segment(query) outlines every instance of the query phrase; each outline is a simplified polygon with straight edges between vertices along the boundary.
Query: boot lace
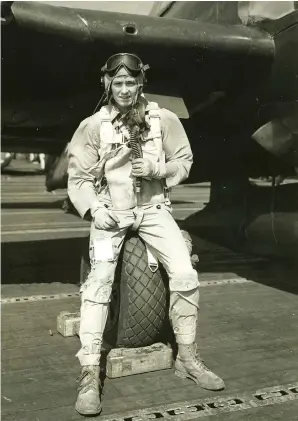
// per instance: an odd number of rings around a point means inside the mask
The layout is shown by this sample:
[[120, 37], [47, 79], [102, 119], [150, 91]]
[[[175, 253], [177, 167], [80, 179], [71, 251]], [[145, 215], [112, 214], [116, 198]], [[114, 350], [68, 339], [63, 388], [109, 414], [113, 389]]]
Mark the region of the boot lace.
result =
[[210, 369], [206, 366], [205, 361], [201, 359], [199, 351], [196, 348], [195, 353], [195, 359], [197, 363], [207, 371], [210, 371]]
[[79, 391], [86, 388], [86, 389], [91, 390], [97, 391], [97, 387], [98, 389], [98, 386], [101, 391], [101, 386], [99, 382], [99, 380], [97, 380], [95, 374], [87, 370], [86, 370], [81, 373], [81, 375], [75, 380], [79, 383], [78, 390]]

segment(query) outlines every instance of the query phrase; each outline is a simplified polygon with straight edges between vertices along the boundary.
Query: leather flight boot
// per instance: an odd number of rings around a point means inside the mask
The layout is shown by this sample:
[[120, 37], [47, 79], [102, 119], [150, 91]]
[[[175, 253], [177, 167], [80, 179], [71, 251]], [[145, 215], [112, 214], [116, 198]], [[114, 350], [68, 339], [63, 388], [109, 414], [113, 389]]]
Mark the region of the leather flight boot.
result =
[[100, 413], [102, 408], [101, 409], [100, 390], [99, 382], [100, 366], [82, 366], [82, 372], [78, 380], [79, 381], [78, 392], [79, 392], [75, 406], [76, 411], [82, 415], [96, 415]]
[[197, 352], [196, 348], [196, 344], [184, 345], [178, 344], [179, 351], [175, 363], [175, 374], [182, 378], [190, 378], [203, 388], [210, 390], [221, 390], [225, 388], [225, 385], [223, 380], [207, 368]]

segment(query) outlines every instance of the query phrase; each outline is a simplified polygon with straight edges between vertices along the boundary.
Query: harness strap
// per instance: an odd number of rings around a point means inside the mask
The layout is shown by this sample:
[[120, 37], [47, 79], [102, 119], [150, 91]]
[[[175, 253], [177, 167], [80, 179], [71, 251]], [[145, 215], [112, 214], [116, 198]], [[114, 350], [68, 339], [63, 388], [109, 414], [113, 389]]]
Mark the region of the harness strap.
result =
[[148, 262], [149, 270], [150, 268], [151, 272], [156, 272], [158, 268], [159, 264], [158, 265], [158, 260], [157, 260], [152, 252], [151, 248], [150, 248], [147, 243], [146, 246]]
[[126, 143], [130, 138], [130, 134], [128, 130], [125, 126], [121, 120], [118, 125], [118, 127], [121, 133], [120, 135], [122, 136], [122, 142], [120, 143]]
[[99, 112], [99, 116], [101, 121], [100, 128], [100, 138], [103, 143], [114, 143], [114, 131], [113, 126], [111, 122], [110, 114], [108, 109], [109, 108], [105, 106], [101, 108]]
[[[101, 120], [100, 129], [100, 137], [102, 142], [107, 145], [120, 144], [124, 144], [129, 140], [130, 136], [129, 132], [121, 120], [118, 126], [120, 133], [116, 133], [111, 120], [110, 111], [109, 106], [103, 106], [99, 112], [100, 122]], [[151, 136], [157, 150], [159, 161], [162, 166], [165, 165], [165, 153], [163, 149], [162, 141], [161, 124], [160, 109], [157, 103], [153, 102], [149, 102], [146, 108], [147, 121], [150, 127]], [[164, 192], [166, 201], [169, 202], [169, 191], [166, 187], [166, 185], [164, 182]]]
[[151, 131], [153, 138], [161, 138], [160, 116], [159, 110], [151, 109], [148, 112], [149, 116], [150, 124]]
[[160, 108], [159, 108], [157, 103], [150, 103], [150, 105], [148, 108], [148, 112], [149, 122], [150, 128], [154, 143], [159, 155], [161, 162], [165, 162], [165, 156], [162, 145], [161, 121], [160, 112]]
[[138, 209], [138, 210], [134, 212], [135, 220], [132, 226], [131, 225], [131, 230], [133, 231], [137, 231], [142, 221], [144, 216], [144, 212], [143, 209]]
[[[157, 103], [150, 103], [153, 105], [149, 110], [149, 118], [151, 131], [153, 138], [154, 143], [156, 148], [158, 152], [159, 160], [160, 165], [165, 168], [166, 159], [165, 158], [165, 153], [163, 149], [162, 139], [161, 126], [160, 109]], [[163, 185], [164, 191], [165, 203], [170, 204], [170, 191], [166, 185], [165, 179], [163, 179]]]

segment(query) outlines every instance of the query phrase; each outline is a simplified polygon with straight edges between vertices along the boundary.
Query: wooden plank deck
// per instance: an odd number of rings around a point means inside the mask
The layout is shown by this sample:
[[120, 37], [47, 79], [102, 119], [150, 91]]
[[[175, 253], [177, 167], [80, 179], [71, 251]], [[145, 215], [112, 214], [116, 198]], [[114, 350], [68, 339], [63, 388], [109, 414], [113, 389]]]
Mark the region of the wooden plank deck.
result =
[[[203, 390], [190, 381], [180, 379], [174, 376], [173, 370], [169, 370], [117, 379], [106, 379], [104, 383], [103, 408], [102, 419], [111, 414], [120, 414], [131, 411], [186, 401], [198, 400], [208, 397], [212, 400], [216, 396], [234, 396], [264, 388], [298, 382], [298, 318], [297, 295], [255, 283], [202, 287], [201, 292], [201, 315], [198, 330], [198, 340], [202, 355], [208, 365], [224, 378], [227, 386], [225, 392], [211, 392]], [[65, 338], [55, 333], [56, 315], [63, 310], [75, 311], [79, 305], [78, 297], [48, 301], [11, 304], [4, 304], [2, 311], [2, 420], [11, 421], [50, 421], [54, 420], [69, 421], [82, 419], [75, 411], [73, 405], [76, 398], [76, 379], [80, 370], [75, 355], [79, 347], [79, 338]], [[213, 416], [209, 419], [246, 420], [259, 420], [284, 419], [290, 421], [297, 421], [298, 405], [297, 400], [260, 408], [252, 408], [232, 414]], [[50, 335], [50, 329], [55, 334]]]
[[[81, 370], [75, 356], [79, 346], [79, 338], [64, 338], [56, 333], [56, 317], [62, 310], [77, 311], [79, 306], [79, 298], [74, 296], [79, 288], [75, 285], [79, 279], [79, 261], [82, 242], [81, 237], [87, 235], [88, 227], [78, 219], [60, 212], [59, 206], [66, 193], [62, 191], [53, 196], [44, 192], [44, 178], [32, 165], [16, 162], [6, 175], [1, 175], [2, 187], [2, 317], [2, 382], [1, 413], [3, 421], [76, 421], [84, 419], [73, 410], [76, 394], [76, 378]], [[143, 420], [139, 412], [133, 417], [130, 412], [167, 405], [177, 409], [178, 402], [199, 401], [206, 398], [212, 402], [218, 397], [252, 396], [259, 389], [281, 385], [282, 389], [298, 380], [298, 268], [292, 263], [285, 267], [277, 262], [270, 263], [231, 252], [197, 238], [196, 244], [200, 257], [199, 271], [202, 282], [200, 323], [198, 329], [198, 341], [202, 355], [208, 365], [224, 378], [227, 388], [222, 392], [207, 392], [190, 381], [177, 378], [172, 370], [156, 372], [117, 379], [106, 379], [104, 384], [103, 413], [98, 419], [104, 420], [111, 415], [116, 414], [112, 419], [131, 421]], [[252, 407], [234, 412], [216, 413], [209, 417], [206, 411], [197, 415], [206, 419], [225, 421], [268, 421], [275, 420], [298, 421], [298, 399], [279, 403], [277, 398], [271, 405]], [[182, 186], [174, 191], [173, 198], [176, 218], [183, 219], [208, 201], [209, 188], [204, 186]], [[73, 298], [58, 298], [5, 304], [7, 298], [57, 294], [72, 293]], [[215, 285], [214, 281], [221, 281], [240, 276], [257, 282]], [[187, 414], [168, 416], [174, 421], [187, 421]]]

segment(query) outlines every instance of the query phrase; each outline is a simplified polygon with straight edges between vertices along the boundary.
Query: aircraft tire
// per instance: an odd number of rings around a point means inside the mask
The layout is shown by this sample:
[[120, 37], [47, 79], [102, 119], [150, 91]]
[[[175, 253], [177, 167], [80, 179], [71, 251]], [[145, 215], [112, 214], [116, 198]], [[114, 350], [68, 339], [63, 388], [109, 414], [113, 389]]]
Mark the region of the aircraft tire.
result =
[[[169, 334], [168, 309], [168, 278], [163, 268], [160, 266], [156, 272], [152, 272], [148, 266], [146, 246], [136, 233], [127, 235], [118, 261], [110, 304], [109, 315], [104, 336], [104, 340], [107, 345], [113, 347], [137, 347], [148, 346], [159, 341], [164, 341]], [[84, 249], [81, 264], [81, 282], [85, 280], [90, 270], [90, 265], [88, 253], [88, 249]]]

